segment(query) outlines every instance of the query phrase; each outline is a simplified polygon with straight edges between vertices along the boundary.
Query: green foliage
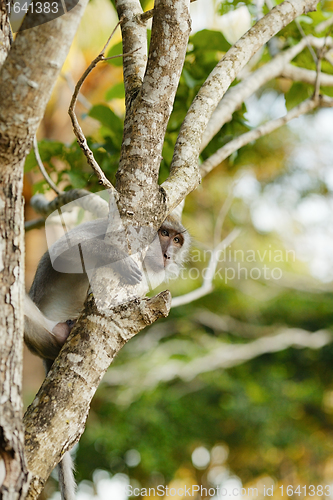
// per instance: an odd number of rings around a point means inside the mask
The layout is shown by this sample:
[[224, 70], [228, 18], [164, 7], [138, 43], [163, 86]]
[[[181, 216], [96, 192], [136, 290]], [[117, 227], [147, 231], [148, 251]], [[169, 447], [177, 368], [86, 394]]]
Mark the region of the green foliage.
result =
[[225, 52], [229, 49], [231, 45], [226, 40], [221, 32], [205, 29], [200, 31], [193, 35], [190, 39], [190, 44], [193, 44], [193, 50], [197, 55], [199, 51], [200, 52], [205, 52], [205, 57], [209, 57], [209, 52]]
[[109, 136], [121, 147], [121, 141], [123, 130], [123, 123], [121, 119], [108, 107], [104, 105], [95, 105], [89, 112], [89, 116], [99, 121], [103, 127], [100, 133], [104, 136]]
[[[54, 141], [44, 141], [39, 143], [39, 151], [41, 158], [43, 162], [50, 162], [54, 156], [55, 157], [63, 158], [65, 150], [65, 147], [63, 143]], [[26, 159], [25, 166], [25, 172], [29, 172], [36, 167], [36, 162], [35, 155], [33, 149], [32, 149]]]
[[[230, 370], [209, 372], [192, 381], [177, 380], [168, 384], [161, 384], [152, 391], [147, 390], [127, 407], [116, 406], [117, 394], [112, 388], [101, 387], [93, 403], [91, 420], [81, 441], [77, 459], [83, 477], [90, 477], [92, 467], [108, 469], [113, 473], [124, 471], [144, 485], [148, 485], [153, 471], [158, 472], [168, 481], [174, 477], [180, 465], [190, 466], [189, 457], [196, 446], [203, 445], [209, 449], [217, 443], [226, 443], [231, 451], [229, 466], [246, 482], [264, 473], [279, 478], [278, 468], [287, 460], [296, 464], [300, 475], [309, 481], [319, 480], [315, 470], [309, 472], [306, 464], [310, 461], [323, 461], [332, 453], [333, 441], [331, 435], [325, 439], [317, 439], [322, 428], [331, 425], [332, 416], [323, 410], [324, 387], [333, 383], [330, 365], [333, 348], [329, 346], [320, 351], [290, 350], [275, 354], [269, 354]], [[124, 459], [126, 451], [133, 448], [141, 453], [141, 464], [134, 469], [128, 469]], [[94, 457], [94, 463], [85, 461], [87, 456]], [[192, 327], [191, 337], [195, 340], [197, 333]], [[181, 341], [182, 337], [176, 336], [173, 341]], [[135, 360], [131, 357], [128, 369]]]
[[[46, 169], [56, 183], [66, 181], [67, 189], [76, 188], [83, 188], [94, 191], [99, 190], [100, 188], [96, 179], [87, 163], [86, 159], [76, 141], [68, 146], [61, 143], [56, 143], [49, 141], [39, 141], [39, 147], [40, 155]], [[109, 178], [113, 180], [119, 163], [119, 155], [122, 133], [122, 128], [110, 130], [106, 127], [100, 131], [103, 131], [105, 135], [103, 142], [99, 143], [88, 140], [88, 144], [94, 154], [96, 160]], [[105, 119], [105, 124], [116, 123], [116, 119], [112, 123], [113, 113], [110, 109], [110, 115], [103, 108], [92, 111], [95, 116], [100, 118], [101, 122]], [[27, 157], [25, 167], [26, 172], [33, 170], [38, 171], [37, 164], [32, 150]], [[44, 181], [34, 183], [34, 192], [43, 192], [49, 188], [46, 182]], [[54, 161], [56, 157], [58, 161], [56, 166]], [[62, 168], [58, 165], [60, 160]]]
[[295, 82], [292, 86], [290, 90], [286, 94], [286, 104], [287, 110], [289, 110], [300, 104], [303, 100], [310, 98], [313, 94], [313, 86], [303, 83]]
[[125, 97], [124, 83], [119, 83], [110, 88], [106, 93], [105, 98], [108, 102], [109, 101], [113, 99], [124, 99]]
[[[111, 57], [115, 56], [120, 55], [123, 53], [122, 42], [119, 42], [111, 47], [107, 53], [106, 57]], [[123, 63], [122, 57], [117, 57], [106, 62], [114, 66], [121, 67]]]
[[239, 6], [246, 5], [250, 8], [254, 5], [253, 4], [252, 0], [229, 0], [225, 1], [222, 1], [219, 6], [218, 9], [218, 14], [223, 15], [238, 8]]

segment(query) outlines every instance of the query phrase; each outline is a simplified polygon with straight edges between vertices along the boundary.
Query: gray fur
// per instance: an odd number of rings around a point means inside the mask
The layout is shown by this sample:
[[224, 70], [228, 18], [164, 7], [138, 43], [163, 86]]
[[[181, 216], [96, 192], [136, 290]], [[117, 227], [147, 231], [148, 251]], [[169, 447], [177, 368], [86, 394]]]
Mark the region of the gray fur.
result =
[[58, 465], [58, 473], [61, 496], [63, 500], [75, 500], [75, 496], [76, 484], [74, 477], [74, 466], [72, 458], [69, 452], [66, 452], [61, 460]]

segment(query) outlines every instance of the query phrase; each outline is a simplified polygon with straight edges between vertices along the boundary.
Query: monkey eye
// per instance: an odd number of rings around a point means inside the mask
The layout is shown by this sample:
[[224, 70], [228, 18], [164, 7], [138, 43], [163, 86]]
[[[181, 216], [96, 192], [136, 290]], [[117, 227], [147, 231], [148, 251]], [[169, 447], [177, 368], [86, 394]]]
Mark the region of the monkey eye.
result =
[[167, 237], [169, 236], [169, 234], [167, 230], [163, 229], [162, 231], [161, 229], [161, 235]]
[[180, 243], [180, 238], [179, 237], [175, 237], [173, 241], [176, 243]]

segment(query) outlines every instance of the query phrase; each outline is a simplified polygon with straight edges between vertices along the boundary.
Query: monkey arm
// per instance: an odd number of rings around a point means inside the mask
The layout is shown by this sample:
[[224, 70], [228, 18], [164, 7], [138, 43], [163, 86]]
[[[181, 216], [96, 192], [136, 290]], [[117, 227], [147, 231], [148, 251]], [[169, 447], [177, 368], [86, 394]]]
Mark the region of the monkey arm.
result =
[[[49, 249], [50, 260], [54, 269], [59, 272], [64, 273], [85, 273], [96, 268], [111, 265], [115, 271], [123, 277], [128, 284], [136, 284], [140, 282], [142, 278], [141, 272], [133, 259], [124, 251], [115, 244], [110, 243], [105, 240], [108, 224], [108, 220], [105, 218], [84, 223], [72, 229], [53, 244]], [[121, 236], [120, 232], [117, 237]]]
[[136, 262], [125, 252], [115, 246], [108, 243], [97, 237], [93, 239], [86, 239], [66, 250], [56, 257], [52, 259], [52, 249], [50, 249], [50, 255], [53, 268], [57, 271], [63, 273], [84, 273], [100, 267], [111, 266], [115, 272], [124, 278], [125, 282], [133, 285], [139, 283], [142, 278], [142, 274]]

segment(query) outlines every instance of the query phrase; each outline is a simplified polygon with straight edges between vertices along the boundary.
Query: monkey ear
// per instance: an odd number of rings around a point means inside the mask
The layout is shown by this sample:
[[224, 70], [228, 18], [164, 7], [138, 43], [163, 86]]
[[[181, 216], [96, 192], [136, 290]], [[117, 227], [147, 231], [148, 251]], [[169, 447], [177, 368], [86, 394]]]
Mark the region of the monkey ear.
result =
[[186, 199], [182, 200], [178, 206], [172, 211], [170, 215], [174, 218], [180, 222], [181, 222], [183, 209], [185, 204], [185, 200]]

